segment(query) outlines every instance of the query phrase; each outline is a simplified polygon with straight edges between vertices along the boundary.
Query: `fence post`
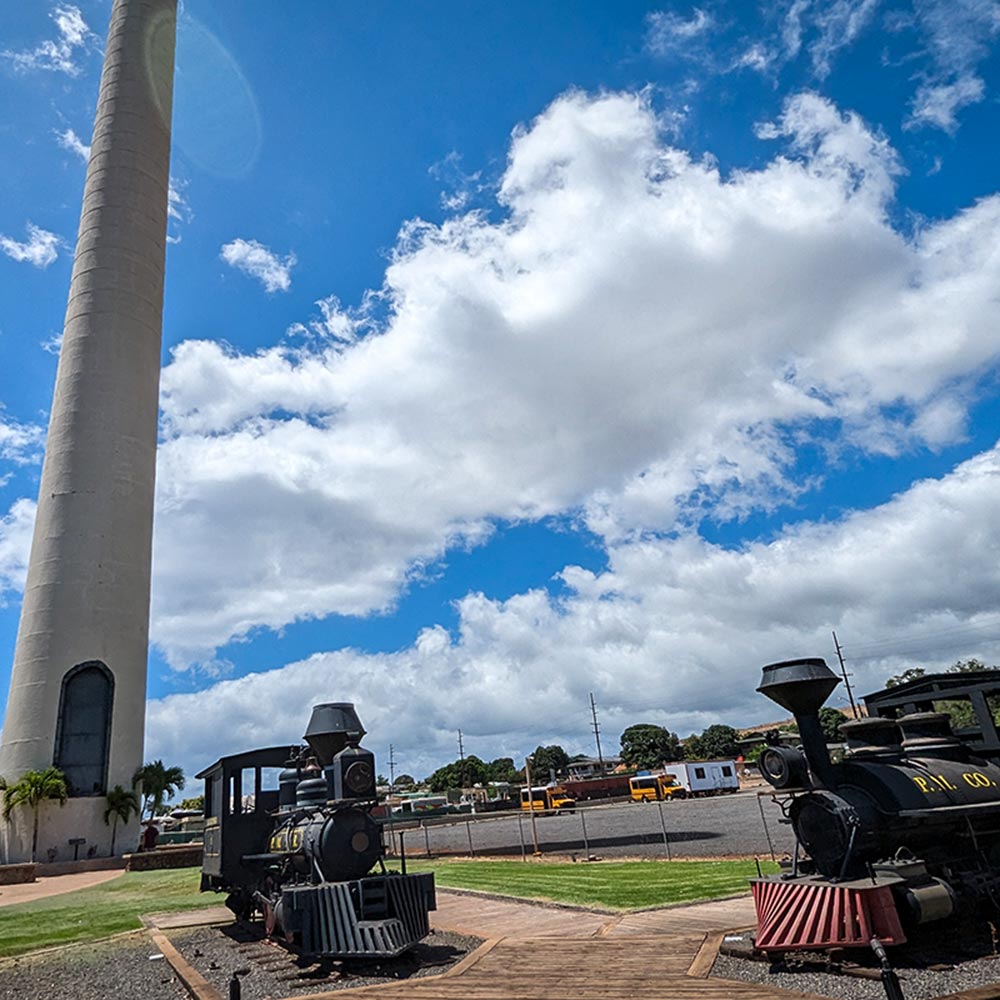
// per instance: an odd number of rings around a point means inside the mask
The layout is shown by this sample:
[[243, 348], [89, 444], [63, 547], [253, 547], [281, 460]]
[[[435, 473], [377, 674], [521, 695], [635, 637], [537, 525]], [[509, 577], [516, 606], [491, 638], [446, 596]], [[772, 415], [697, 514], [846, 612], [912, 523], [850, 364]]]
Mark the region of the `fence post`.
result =
[[657, 800], [658, 809], [663, 838], [667, 859], [671, 861], [671, 850], [663, 813], [662, 805], [662, 801]]
[[429, 842], [429, 835], [427, 826], [425, 821], [421, 820], [420, 825], [424, 834], [425, 846], [426, 854], [429, 859], [432, 856]]
[[522, 817], [520, 812], [517, 817], [518, 823], [518, 828], [520, 845], [522, 857], [522, 861], [526, 861], [526, 857], [527, 853], [523, 833]]
[[471, 831], [471, 822], [468, 820], [466, 820], [466, 824], [468, 841], [470, 855], [475, 858], [475, 852], [473, 846], [472, 836]]
[[776, 862], [776, 857], [769, 829], [766, 820], [762, 803], [762, 795], [758, 793], [757, 798], [760, 815], [765, 834], [769, 848], [772, 862]]
[[587, 835], [585, 818], [583, 809], [579, 814], [580, 815], [582, 830], [585, 853], [589, 856], [590, 852], [588, 839]]

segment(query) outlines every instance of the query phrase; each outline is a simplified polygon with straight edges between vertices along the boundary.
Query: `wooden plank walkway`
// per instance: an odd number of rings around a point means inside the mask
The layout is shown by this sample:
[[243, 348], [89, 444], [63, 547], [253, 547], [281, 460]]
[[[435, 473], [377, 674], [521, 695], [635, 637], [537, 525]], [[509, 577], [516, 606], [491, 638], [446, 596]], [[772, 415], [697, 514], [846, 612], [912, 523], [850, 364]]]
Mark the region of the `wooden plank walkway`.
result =
[[481, 950], [479, 958], [455, 974], [409, 982], [314, 994], [308, 1000], [348, 1000], [363, 993], [373, 1000], [635, 1000], [636, 996], [648, 1000], [821, 1000], [807, 995], [767, 986], [688, 976], [687, 972], [704, 939], [704, 934], [654, 936], [650, 937], [565, 939], [556, 943], [552, 938], [505, 939]]
[[717, 945], [721, 930], [753, 923], [753, 905], [747, 898], [619, 915], [544, 906], [463, 893], [438, 891], [438, 910], [432, 914], [433, 927], [488, 937], [487, 943], [443, 976], [310, 995], [309, 1000], [345, 1000], [363, 993], [372, 1000], [635, 1000], [636, 996], [648, 1000], [822, 1000], [817, 997], [767, 986], [707, 978], [713, 956], [700, 950], [708, 937]]

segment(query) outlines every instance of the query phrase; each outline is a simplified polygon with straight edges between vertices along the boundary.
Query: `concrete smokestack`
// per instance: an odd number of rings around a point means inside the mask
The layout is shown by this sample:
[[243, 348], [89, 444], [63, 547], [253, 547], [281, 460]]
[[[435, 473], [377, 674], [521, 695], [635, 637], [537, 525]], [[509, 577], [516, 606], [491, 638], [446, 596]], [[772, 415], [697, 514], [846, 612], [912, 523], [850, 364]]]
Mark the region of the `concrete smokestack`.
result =
[[[133, 772], [142, 762], [148, 641], [151, 549], [177, 0], [115, 0], [111, 17], [40, 488], [38, 506], [0, 753], [0, 774], [12, 783], [27, 771], [55, 764], [67, 774], [72, 796], [64, 809], [51, 802], [44, 808], [38, 846], [39, 861], [55, 849], [59, 861], [74, 857], [68, 839], [84, 837], [79, 856], [110, 853], [110, 827], [104, 823], [105, 791], [118, 784], [130, 789]], [[30, 815], [22, 815], [9, 832], [8, 854], [12, 862], [30, 854]], [[117, 842], [125, 851], [134, 848], [135, 820], [130, 831], [119, 830]]]

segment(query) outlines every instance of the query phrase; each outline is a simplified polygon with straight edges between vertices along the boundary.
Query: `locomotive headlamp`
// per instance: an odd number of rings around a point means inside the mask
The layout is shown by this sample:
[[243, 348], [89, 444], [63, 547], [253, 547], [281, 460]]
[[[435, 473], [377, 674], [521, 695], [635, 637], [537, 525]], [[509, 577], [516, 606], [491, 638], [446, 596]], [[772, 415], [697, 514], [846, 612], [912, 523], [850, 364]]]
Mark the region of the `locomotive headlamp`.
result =
[[808, 784], [808, 768], [803, 754], [797, 749], [779, 746], [769, 746], [763, 750], [758, 760], [758, 766], [763, 777], [775, 788], [802, 787]]

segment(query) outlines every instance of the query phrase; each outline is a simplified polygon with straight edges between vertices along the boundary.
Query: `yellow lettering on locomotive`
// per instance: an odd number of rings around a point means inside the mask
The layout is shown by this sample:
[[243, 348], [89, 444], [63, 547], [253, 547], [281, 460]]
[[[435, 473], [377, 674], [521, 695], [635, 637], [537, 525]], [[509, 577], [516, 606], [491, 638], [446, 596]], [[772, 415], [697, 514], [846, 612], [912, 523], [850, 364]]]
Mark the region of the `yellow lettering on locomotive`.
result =
[[922, 776], [914, 775], [913, 780], [925, 795], [938, 790], [930, 788], [926, 779]]
[[291, 844], [290, 851], [298, 851], [301, 847], [301, 831], [297, 830], [293, 830], [291, 834]]
[[952, 784], [942, 775], [935, 775], [935, 781], [939, 783], [944, 789], [952, 791], [956, 790], [956, 786]]
[[964, 772], [962, 775], [963, 780], [971, 787], [976, 788], [986, 788], [991, 786], [992, 782], [986, 775], [977, 771], [975, 772]]

